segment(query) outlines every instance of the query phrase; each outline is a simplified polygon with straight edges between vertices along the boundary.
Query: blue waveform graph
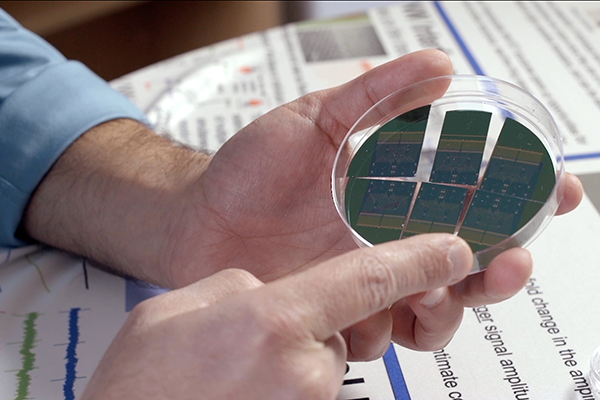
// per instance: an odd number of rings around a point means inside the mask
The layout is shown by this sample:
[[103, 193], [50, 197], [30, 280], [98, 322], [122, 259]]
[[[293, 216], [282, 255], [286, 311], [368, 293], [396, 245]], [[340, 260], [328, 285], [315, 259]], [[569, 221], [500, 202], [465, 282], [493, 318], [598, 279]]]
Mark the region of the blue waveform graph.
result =
[[77, 379], [85, 379], [85, 376], [77, 376], [77, 363], [78, 365], [77, 349], [78, 345], [86, 342], [80, 341], [79, 319], [81, 311], [87, 311], [90, 309], [74, 308], [69, 309], [71, 310], [59, 312], [62, 314], [68, 314], [68, 342], [56, 344], [53, 346], [66, 346], [65, 357], [65, 378], [50, 380], [53, 382], [63, 381], [63, 394], [65, 400], [75, 400], [76, 396], [75, 395], [74, 384]]

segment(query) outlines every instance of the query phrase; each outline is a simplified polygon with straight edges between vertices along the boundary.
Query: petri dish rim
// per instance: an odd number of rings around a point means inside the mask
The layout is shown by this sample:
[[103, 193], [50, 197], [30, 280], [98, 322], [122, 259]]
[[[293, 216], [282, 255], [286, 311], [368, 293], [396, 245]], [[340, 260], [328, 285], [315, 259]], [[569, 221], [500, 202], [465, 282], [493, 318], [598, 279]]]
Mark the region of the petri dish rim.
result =
[[[341, 143], [335, 158], [331, 176], [332, 196], [336, 210], [357, 244], [361, 247], [374, 246], [351, 227], [345, 215], [345, 184], [348, 180], [346, 172], [352, 159], [365, 141], [387, 123], [396, 117], [417, 108], [414, 104], [427, 105], [438, 108], [453, 105], [461, 109], [471, 109], [470, 104], [476, 108], [484, 106], [490, 109], [496, 109], [500, 113], [505, 113], [526, 127], [539, 138], [552, 159], [555, 175], [555, 184], [548, 198], [536, 215], [510, 236], [497, 244], [474, 253], [475, 262], [473, 273], [485, 269], [495, 256], [512, 247], [526, 247], [543, 231], [555, 213], [562, 198], [561, 178], [564, 172], [564, 154], [562, 140], [555, 122], [547, 108], [536, 98], [517, 86], [505, 81], [481, 75], [446, 75], [417, 82], [390, 94], [372, 106], [354, 123]], [[423, 85], [435, 84], [445, 80], [448, 85], [444, 93], [430, 102], [421, 104], [418, 100], [403, 104], [394, 104], [394, 99]], [[379, 118], [373, 119], [372, 113], [381, 113], [381, 109], [387, 111]], [[349, 141], [356, 135], [361, 135], [357, 143], [350, 145]], [[459, 86], [465, 83], [473, 87], [466, 90]]]

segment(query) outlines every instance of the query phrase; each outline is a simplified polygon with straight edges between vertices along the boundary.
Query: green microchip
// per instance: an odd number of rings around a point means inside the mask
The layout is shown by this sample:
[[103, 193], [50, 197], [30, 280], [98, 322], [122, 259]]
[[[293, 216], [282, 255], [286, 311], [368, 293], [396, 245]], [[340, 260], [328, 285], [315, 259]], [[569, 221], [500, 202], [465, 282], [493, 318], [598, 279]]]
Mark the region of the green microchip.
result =
[[430, 106], [425, 106], [397, 117], [385, 124], [366, 140], [352, 160], [347, 175], [351, 177], [405, 177], [414, 176], [420, 158]]
[[364, 141], [352, 159], [347, 175], [348, 181], [345, 192], [346, 213], [350, 226], [369, 243], [375, 244], [430, 232], [444, 232], [457, 234], [466, 240], [474, 251], [480, 251], [501, 242], [515, 233], [536, 215], [551, 194], [556, 182], [556, 174], [550, 154], [538, 137], [526, 127], [511, 118], [506, 118], [483, 176], [479, 176], [492, 113], [473, 110], [449, 111], [445, 114], [439, 141], [428, 181], [417, 182], [416, 175], [421, 155], [430, 109], [429, 105], [397, 117], [384, 125]]
[[[552, 160], [546, 148], [537, 136], [526, 127], [508, 117], [504, 124], [488, 165], [482, 184], [477, 190], [467, 213], [459, 235], [469, 242], [474, 250], [488, 247], [500, 241], [513, 235], [535, 216], [549, 197], [556, 183], [556, 176]], [[472, 239], [471, 230], [483, 231], [483, 236], [480, 240]], [[492, 235], [497, 241], [491, 240]]]
[[470, 185], [476, 185], [478, 180], [479, 172], [491, 117], [491, 113], [481, 111], [459, 110], [457, 111], [450, 111], [446, 113], [439, 143], [430, 180], [431, 182]]

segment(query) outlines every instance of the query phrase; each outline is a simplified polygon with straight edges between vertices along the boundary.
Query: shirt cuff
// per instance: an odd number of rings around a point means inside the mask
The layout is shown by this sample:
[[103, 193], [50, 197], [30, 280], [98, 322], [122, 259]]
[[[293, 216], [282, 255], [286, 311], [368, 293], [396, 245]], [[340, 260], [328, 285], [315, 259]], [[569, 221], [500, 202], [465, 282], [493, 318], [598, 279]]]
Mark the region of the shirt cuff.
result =
[[78, 137], [95, 126], [113, 119], [126, 118], [137, 120], [148, 125], [145, 115], [131, 102], [82, 64], [76, 61], [69, 61], [49, 67], [34, 78], [22, 85], [0, 104], [0, 247], [13, 247], [30, 244], [15, 236], [26, 207], [32, 194], [45, 175], [60, 156]]

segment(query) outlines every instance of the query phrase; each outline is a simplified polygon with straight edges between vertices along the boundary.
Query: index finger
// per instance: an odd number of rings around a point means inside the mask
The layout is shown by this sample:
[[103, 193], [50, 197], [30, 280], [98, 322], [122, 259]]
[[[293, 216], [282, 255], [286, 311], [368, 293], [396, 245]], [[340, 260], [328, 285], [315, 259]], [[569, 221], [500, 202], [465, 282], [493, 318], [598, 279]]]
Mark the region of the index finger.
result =
[[427, 234], [349, 252], [308, 270], [265, 287], [264, 294], [268, 296], [270, 312], [292, 315], [303, 328], [309, 330], [317, 340], [324, 341], [337, 332], [350, 326], [390, 306], [395, 302], [406, 296], [453, 284], [463, 279], [472, 268], [473, 256], [469, 246], [461, 238], [447, 234]]

